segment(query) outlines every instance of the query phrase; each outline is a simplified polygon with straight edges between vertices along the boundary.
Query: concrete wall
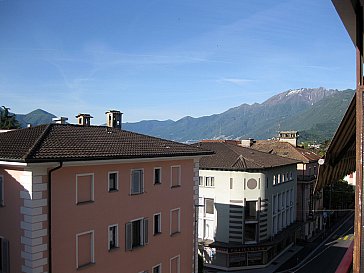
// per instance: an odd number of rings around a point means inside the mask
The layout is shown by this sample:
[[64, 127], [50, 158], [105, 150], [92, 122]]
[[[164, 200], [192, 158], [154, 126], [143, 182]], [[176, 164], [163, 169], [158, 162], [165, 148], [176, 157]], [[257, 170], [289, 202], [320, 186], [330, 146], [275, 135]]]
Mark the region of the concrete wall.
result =
[[[233, 217], [239, 221], [239, 215], [244, 216], [244, 209], [247, 201], [257, 201], [257, 209], [260, 213], [260, 217], [258, 223], [259, 240], [264, 240], [275, 234], [296, 220], [296, 208], [297, 174], [295, 165], [290, 165], [281, 167], [262, 170], [261, 172], [249, 172], [210, 170], [200, 170], [199, 174], [205, 183], [205, 177], [215, 177], [215, 187], [207, 187], [204, 185], [200, 185], [199, 194], [199, 201], [200, 205], [204, 205], [204, 199], [209, 198], [214, 199], [215, 205], [215, 209], [214, 214], [206, 214], [204, 206], [199, 208], [199, 238], [214, 240], [226, 243], [234, 241], [243, 243], [245, 239], [238, 240], [239, 234], [236, 239], [232, 238], [231, 230], [234, 229], [234, 233], [244, 232], [244, 224], [233, 227], [230, 221]], [[284, 195], [285, 201], [285, 206], [287, 202], [286, 195], [289, 191], [289, 206], [280, 209], [275, 212], [273, 210], [273, 199], [275, 195], [278, 203], [278, 197]], [[288, 177], [284, 182], [277, 183], [273, 186], [273, 177], [284, 174]], [[277, 226], [275, 231], [273, 227], [273, 221], [274, 217], [278, 219], [280, 217], [284, 218], [286, 222]], [[248, 182], [251, 178], [256, 181], [256, 188], [249, 189]], [[235, 206], [233, 214], [230, 205]], [[239, 206], [242, 212], [239, 214]]]

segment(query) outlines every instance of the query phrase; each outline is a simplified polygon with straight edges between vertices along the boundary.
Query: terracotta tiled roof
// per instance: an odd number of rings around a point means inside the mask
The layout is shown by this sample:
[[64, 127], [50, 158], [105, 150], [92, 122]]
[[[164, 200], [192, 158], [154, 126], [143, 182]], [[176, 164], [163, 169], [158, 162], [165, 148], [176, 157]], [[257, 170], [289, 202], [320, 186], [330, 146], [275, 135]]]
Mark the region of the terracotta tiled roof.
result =
[[298, 147], [294, 147], [291, 143], [274, 140], [258, 140], [250, 147], [253, 149], [269, 153], [278, 155], [284, 157], [295, 159], [304, 163], [307, 163], [317, 161], [320, 159], [320, 156], [309, 150]]
[[64, 161], [87, 160], [120, 159], [185, 156], [206, 155], [211, 154], [212, 152], [188, 145], [118, 129], [111, 128], [103, 126], [90, 126], [86, 127], [82, 126], [74, 125], [50, 124], [0, 133], [0, 160], [9, 161], [34, 162]]
[[248, 170], [263, 169], [287, 165], [295, 164], [299, 161], [291, 159], [282, 157], [259, 151], [249, 148], [238, 146], [238, 145], [226, 142], [201, 142], [197, 144], [201, 148], [214, 151], [215, 155], [203, 157], [200, 161], [200, 169], [215, 169], [238, 170]]

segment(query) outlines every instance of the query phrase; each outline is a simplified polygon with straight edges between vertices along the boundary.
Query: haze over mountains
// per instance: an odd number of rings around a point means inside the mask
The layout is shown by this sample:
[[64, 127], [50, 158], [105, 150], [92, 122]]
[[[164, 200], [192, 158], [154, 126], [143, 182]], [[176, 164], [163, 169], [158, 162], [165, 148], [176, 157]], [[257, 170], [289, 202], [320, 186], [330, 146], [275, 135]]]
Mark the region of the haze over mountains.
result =
[[[354, 90], [347, 90], [341, 91], [322, 88], [304, 88], [285, 91], [270, 98], [261, 104], [257, 103], [251, 105], [245, 104], [229, 109], [223, 113], [195, 118], [188, 116], [176, 121], [168, 120], [163, 121], [153, 120], [144, 120], [139, 122], [123, 124], [123, 129], [182, 142], [195, 142], [202, 139], [217, 139], [221, 138], [240, 139], [252, 138], [259, 139], [265, 139], [275, 137], [280, 130], [300, 130], [301, 140], [315, 140], [319, 142], [327, 139], [331, 139], [343, 116], [354, 94]], [[51, 122], [54, 115], [40, 109], [38, 109], [28, 114], [16, 116], [23, 128], [28, 124], [37, 125]]]

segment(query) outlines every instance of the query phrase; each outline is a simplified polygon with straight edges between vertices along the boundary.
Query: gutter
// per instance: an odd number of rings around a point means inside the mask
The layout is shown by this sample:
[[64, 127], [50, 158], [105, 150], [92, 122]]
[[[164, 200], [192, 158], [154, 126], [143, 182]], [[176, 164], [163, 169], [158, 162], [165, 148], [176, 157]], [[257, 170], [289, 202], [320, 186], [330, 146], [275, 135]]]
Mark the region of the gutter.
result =
[[63, 162], [61, 161], [58, 166], [48, 171], [48, 217], [48, 273], [52, 273], [52, 249], [51, 230], [51, 222], [52, 218], [51, 209], [51, 205], [52, 193], [51, 188], [52, 182], [51, 184], [52, 178], [52, 173], [57, 170], [63, 167]]

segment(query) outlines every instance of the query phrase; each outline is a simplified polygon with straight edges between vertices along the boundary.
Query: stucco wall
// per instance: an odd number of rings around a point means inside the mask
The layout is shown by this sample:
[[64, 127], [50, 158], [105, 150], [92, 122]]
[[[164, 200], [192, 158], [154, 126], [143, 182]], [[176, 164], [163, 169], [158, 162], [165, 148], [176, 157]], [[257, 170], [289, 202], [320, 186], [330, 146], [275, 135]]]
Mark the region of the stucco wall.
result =
[[[193, 171], [194, 163], [192, 159], [182, 161], [164, 161], [96, 166], [64, 167], [54, 172], [52, 183], [52, 227], [53, 249], [53, 273], [76, 272], [76, 261], [75, 238], [76, 234], [91, 230], [94, 231], [95, 243], [95, 264], [88, 267], [86, 272], [140, 272], [146, 270], [150, 272], [153, 266], [161, 263], [163, 272], [169, 272], [170, 258], [180, 255], [181, 272], [191, 272], [193, 251], [193, 215], [194, 211], [193, 194]], [[149, 220], [149, 245], [128, 251], [125, 250], [125, 224], [129, 221], [146, 216]], [[75, 181], [76, 175], [83, 173], [94, 173], [94, 202], [80, 205], [76, 205], [75, 199], [76, 191]], [[138, 195], [130, 195], [130, 170], [136, 168], [144, 168], [144, 177], [145, 193]], [[181, 208], [181, 233], [170, 236], [170, 209]], [[108, 227], [112, 224], [119, 224], [119, 248], [108, 252]], [[170, 188], [170, 165], [181, 165], [181, 187]], [[109, 171], [119, 171], [119, 191], [113, 192], [108, 192], [107, 175]], [[153, 214], [161, 212], [162, 233], [153, 237]], [[162, 167], [162, 182], [159, 186], [153, 184], [153, 167]]]

